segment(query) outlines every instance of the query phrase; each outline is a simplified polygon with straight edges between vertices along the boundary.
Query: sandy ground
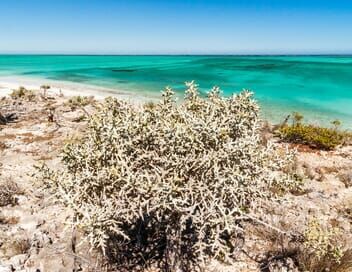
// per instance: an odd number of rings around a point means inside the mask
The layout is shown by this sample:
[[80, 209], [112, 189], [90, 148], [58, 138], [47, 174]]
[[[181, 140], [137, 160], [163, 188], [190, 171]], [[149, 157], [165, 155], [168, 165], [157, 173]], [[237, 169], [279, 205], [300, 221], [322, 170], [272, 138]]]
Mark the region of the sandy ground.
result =
[[[94, 103], [81, 108], [72, 108], [66, 103], [70, 95], [82, 94], [79, 89], [67, 90], [62, 86], [53, 85], [47, 98], [29, 102], [7, 98], [0, 99], [0, 109], [3, 114], [16, 113], [17, 120], [0, 127], [0, 187], [7, 183], [16, 184], [17, 188], [13, 193], [14, 201], [7, 205], [0, 207], [0, 272], [15, 271], [57, 272], [70, 271], [104, 271], [100, 255], [89, 251], [89, 247], [82, 239], [82, 235], [71, 228], [72, 211], [55, 201], [34, 175], [37, 171], [35, 167], [45, 162], [54, 168], [61, 167], [59, 154], [62, 146], [67, 139], [82, 132], [86, 125], [85, 114], [94, 111]], [[326, 151], [302, 150], [298, 152], [296, 168], [305, 183], [305, 193], [289, 196], [287, 201], [271, 208], [269, 216], [270, 224], [279, 228], [302, 231], [308, 219], [314, 216], [325, 222], [332, 223], [341, 229], [344, 236], [340, 246], [352, 248], [352, 234], [351, 230], [352, 216], [352, 146], [338, 148], [336, 151]], [[248, 228], [245, 238], [239, 247], [236, 267], [227, 267], [214, 262], [210, 271], [259, 271], [265, 256], [278, 247], [277, 234], [263, 230], [262, 226]], [[0, 81], [0, 97], [20, 85], [37, 89], [46, 82], [31, 84]], [[49, 110], [54, 111], [54, 123], [48, 117]], [[269, 271], [298, 271], [286, 269]], [[60, 88], [64, 96], [59, 96]]]
[[48, 94], [57, 95], [61, 93], [67, 96], [75, 96], [79, 95], [88, 96], [93, 96], [97, 99], [102, 99], [108, 96], [113, 96], [130, 102], [131, 103], [142, 103], [149, 100], [154, 100], [158, 98], [157, 96], [148, 96], [143, 94], [137, 93], [133, 93], [121, 90], [112, 89], [84, 84], [71, 82], [59, 81], [44, 79], [36, 79], [31, 77], [17, 76], [0, 76], [0, 96], [5, 96], [12, 92], [13, 89], [17, 89], [21, 86], [30, 89], [39, 90], [41, 85], [48, 85], [51, 87]]

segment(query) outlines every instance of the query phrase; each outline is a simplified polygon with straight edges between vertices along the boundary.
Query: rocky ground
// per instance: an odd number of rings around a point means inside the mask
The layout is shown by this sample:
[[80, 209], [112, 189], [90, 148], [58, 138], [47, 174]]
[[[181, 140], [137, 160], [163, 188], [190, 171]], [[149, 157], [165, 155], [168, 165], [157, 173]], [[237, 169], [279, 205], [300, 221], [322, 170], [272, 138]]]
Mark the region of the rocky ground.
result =
[[[86, 115], [94, 111], [94, 100], [82, 107], [68, 103], [68, 98], [55, 94], [38, 96], [32, 101], [5, 97], [0, 100], [0, 111], [6, 122], [0, 126], [0, 272], [9, 271], [104, 271], [100, 255], [89, 251], [89, 247], [82, 239], [82, 235], [71, 227], [72, 212], [53, 199], [34, 175], [37, 167], [44, 161], [52, 167], [60, 167], [60, 149], [66, 141], [84, 130], [86, 123]], [[261, 218], [269, 225], [259, 223], [246, 228], [246, 233], [238, 239], [237, 267], [226, 267], [217, 263], [212, 264], [209, 270], [216, 271], [298, 271], [294, 259], [289, 253], [293, 246], [291, 241], [276, 230], [303, 233], [309, 218], [317, 218], [325, 224], [339, 228], [341, 246], [345, 249], [352, 248], [352, 146], [345, 146], [333, 151], [318, 151], [299, 147], [296, 165], [297, 173], [304, 183], [304, 190], [290, 195], [287, 200], [276, 206], [270, 206]]]
[[54, 95], [43, 98], [38, 98], [31, 102], [6, 98], [2, 99], [0, 103], [1, 113], [5, 116], [12, 113], [16, 114], [16, 120], [0, 127], [0, 185], [8, 191], [8, 200], [2, 194], [3, 202], [0, 208], [0, 271], [79, 271], [83, 268], [87, 271], [97, 271], [94, 257], [87, 259], [88, 253], [87, 247], [77, 245], [77, 236], [68, 223], [70, 222], [71, 212], [60, 205], [46, 193], [33, 175], [37, 171], [35, 167], [40, 166], [43, 161], [47, 162], [53, 167], [59, 167], [60, 160], [58, 156], [60, 149], [65, 141], [83, 129], [85, 125], [84, 117], [87, 111], [92, 110], [92, 106], [86, 106], [84, 110], [66, 105], [67, 98]]

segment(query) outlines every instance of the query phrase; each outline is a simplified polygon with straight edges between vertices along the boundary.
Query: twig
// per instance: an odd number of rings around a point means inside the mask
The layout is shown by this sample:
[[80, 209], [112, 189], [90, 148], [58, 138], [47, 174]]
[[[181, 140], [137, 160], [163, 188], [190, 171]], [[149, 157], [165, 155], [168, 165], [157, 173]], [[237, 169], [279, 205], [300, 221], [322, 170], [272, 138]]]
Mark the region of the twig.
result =
[[260, 224], [277, 232], [284, 235], [288, 236], [292, 236], [292, 234], [288, 232], [282, 230], [261, 220], [255, 217], [248, 214], [244, 214], [246, 215], [243, 215], [243, 217], [247, 217], [247, 218], [256, 222]]

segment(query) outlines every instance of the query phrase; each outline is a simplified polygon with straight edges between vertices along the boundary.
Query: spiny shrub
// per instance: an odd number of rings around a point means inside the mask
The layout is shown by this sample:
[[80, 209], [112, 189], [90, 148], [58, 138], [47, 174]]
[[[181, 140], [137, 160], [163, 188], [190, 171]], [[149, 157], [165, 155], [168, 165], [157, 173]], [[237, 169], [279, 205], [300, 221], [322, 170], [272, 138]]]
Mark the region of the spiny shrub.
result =
[[278, 130], [278, 134], [280, 138], [284, 141], [293, 143], [304, 144], [317, 149], [329, 150], [333, 149], [339, 145], [343, 144], [347, 139], [348, 133], [342, 132], [338, 130], [339, 122], [335, 121], [333, 122], [334, 128], [330, 128], [317, 126], [309, 124], [304, 124], [300, 122], [303, 118], [303, 116], [296, 113], [294, 116], [294, 120], [291, 125], [284, 125]]
[[34, 101], [36, 97], [35, 93], [31, 90], [27, 90], [26, 88], [21, 86], [17, 90], [13, 90], [10, 95], [11, 98], [14, 99], [23, 99], [29, 101]]
[[277, 150], [270, 142], [265, 146], [261, 144], [259, 109], [250, 92], [246, 91], [228, 98], [220, 97], [218, 88], [213, 88], [205, 99], [199, 96], [197, 86], [192, 82], [187, 84], [185, 99], [182, 103], [175, 103], [174, 94], [170, 88], [166, 88], [160, 103], [147, 104], [143, 107], [131, 106], [125, 102], [109, 98], [91, 118], [87, 132], [81, 140], [67, 145], [63, 153], [64, 171], [55, 172], [43, 167], [48, 186], [56, 191], [60, 199], [73, 208], [77, 215], [76, 224], [85, 230], [93, 246], [100, 249], [115, 262], [119, 270], [146, 267], [158, 264], [163, 271], [176, 271], [176, 267], [184, 271], [201, 269], [211, 258], [232, 263], [234, 247], [233, 237], [241, 231], [241, 219], [264, 201], [275, 199], [277, 193], [296, 187], [295, 181], [282, 171], [292, 160], [293, 154]]

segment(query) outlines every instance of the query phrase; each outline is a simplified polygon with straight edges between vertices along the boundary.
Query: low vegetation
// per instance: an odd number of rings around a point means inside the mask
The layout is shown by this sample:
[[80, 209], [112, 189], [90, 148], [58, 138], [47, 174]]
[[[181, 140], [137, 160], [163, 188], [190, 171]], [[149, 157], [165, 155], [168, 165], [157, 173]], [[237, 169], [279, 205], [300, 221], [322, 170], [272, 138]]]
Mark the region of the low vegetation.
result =
[[36, 97], [36, 95], [34, 91], [26, 89], [25, 87], [20, 87], [17, 89], [12, 91], [12, 93], [10, 93], [10, 97], [13, 99], [22, 99], [28, 101], [34, 101]]
[[81, 96], [73, 96], [67, 101], [66, 105], [70, 107], [72, 110], [86, 106], [92, 103], [93, 103], [94, 99], [93, 97]]
[[310, 124], [305, 124], [301, 122], [303, 120], [303, 116], [298, 113], [294, 113], [292, 120], [292, 124], [285, 124], [278, 129], [278, 134], [280, 138], [284, 141], [292, 143], [301, 144], [307, 145], [313, 148], [321, 149], [326, 150], [331, 150], [344, 143], [349, 140], [351, 136], [350, 133], [344, 132], [339, 130], [340, 122], [337, 120], [332, 122], [333, 127], [330, 128], [326, 127], [322, 127]]
[[[17, 115], [15, 113], [11, 113], [3, 115], [0, 111], [0, 125], [5, 125], [9, 123], [13, 122], [17, 120]], [[1, 131], [1, 127], [0, 129]]]
[[16, 196], [16, 195], [21, 194], [21, 191], [19, 187], [16, 183], [9, 179], [6, 179], [0, 182], [0, 207], [6, 206], [9, 205], [15, 205], [17, 201]]
[[294, 233], [297, 235], [291, 236], [276, 235], [277, 233], [270, 232], [267, 234], [271, 239], [272, 244], [269, 251], [261, 261], [261, 271], [269, 272], [286, 271], [297, 271], [321, 272], [325, 271], [336, 272], [344, 272], [351, 271], [352, 267], [352, 251], [343, 236], [341, 229], [332, 226], [326, 222], [322, 222], [315, 217], [311, 217], [301, 233]]
[[321, 271], [320, 269], [324, 267], [330, 271], [333, 266], [337, 266], [340, 263], [344, 253], [342, 247], [338, 238], [339, 234], [339, 229], [331, 227], [323, 227], [321, 223], [315, 218], [309, 221], [306, 229], [304, 233], [304, 253], [301, 257], [301, 262], [304, 267], [304, 270], [311, 271]]
[[262, 144], [260, 133], [259, 109], [250, 92], [246, 91], [228, 98], [221, 97], [218, 88], [214, 88], [205, 99], [199, 96], [197, 86], [192, 82], [187, 84], [185, 99], [181, 104], [175, 103], [174, 94], [170, 88], [166, 89], [160, 102], [137, 108], [125, 102], [110, 98], [101, 105], [96, 114], [90, 117], [88, 130], [81, 139], [67, 144], [63, 152], [64, 170], [54, 172], [44, 165], [42, 171], [46, 184], [62, 201], [76, 211], [75, 225], [85, 231], [93, 247], [101, 249], [120, 271], [157, 266], [163, 271], [198, 271], [212, 259], [228, 263], [234, 262], [234, 237], [243, 231], [241, 221], [255, 218], [254, 210], [259, 210], [263, 202], [274, 201], [284, 192], [298, 187], [297, 181], [282, 170], [292, 163], [294, 154], [278, 149], [270, 142]]
[[348, 188], [352, 186], [352, 169], [347, 169], [343, 170], [339, 171], [339, 172], [337, 176], [341, 182], [343, 182], [347, 189]]
[[46, 97], [47, 95], [47, 91], [52, 87], [48, 85], [42, 85], [41, 84], [40, 89], [43, 90], [43, 97]]

